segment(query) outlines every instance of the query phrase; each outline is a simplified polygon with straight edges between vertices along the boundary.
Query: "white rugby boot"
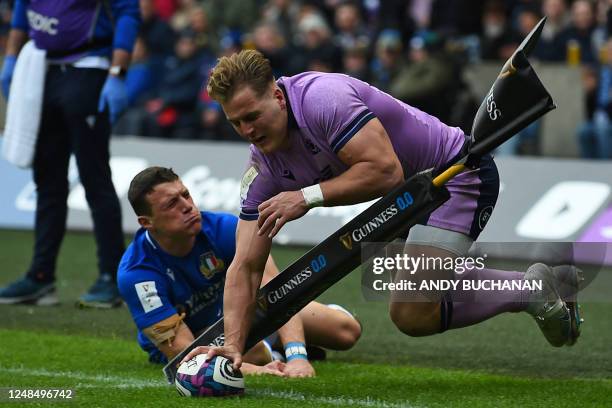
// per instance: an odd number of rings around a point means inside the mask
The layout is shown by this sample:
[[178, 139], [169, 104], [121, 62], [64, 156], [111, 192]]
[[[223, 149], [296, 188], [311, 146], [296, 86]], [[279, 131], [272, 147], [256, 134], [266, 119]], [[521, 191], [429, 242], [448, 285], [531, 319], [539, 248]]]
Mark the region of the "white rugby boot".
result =
[[584, 281], [584, 274], [582, 270], [572, 265], [563, 265], [550, 268], [554, 276], [557, 291], [566, 304], [570, 314], [570, 331], [569, 338], [565, 345], [571, 346], [575, 344], [581, 332], [581, 324], [585, 321], [581, 316], [581, 308], [577, 299], [578, 293], [581, 289]]
[[560, 347], [571, 342], [572, 324], [572, 320], [570, 312], [566, 302], [562, 299], [557, 290], [555, 275], [550, 267], [542, 263], [537, 263], [530, 266], [526, 272], [524, 278], [526, 280], [530, 280], [542, 283], [542, 290], [536, 290], [532, 291], [529, 297], [529, 303], [526, 310], [534, 319], [540, 328], [546, 339], [553, 347]]

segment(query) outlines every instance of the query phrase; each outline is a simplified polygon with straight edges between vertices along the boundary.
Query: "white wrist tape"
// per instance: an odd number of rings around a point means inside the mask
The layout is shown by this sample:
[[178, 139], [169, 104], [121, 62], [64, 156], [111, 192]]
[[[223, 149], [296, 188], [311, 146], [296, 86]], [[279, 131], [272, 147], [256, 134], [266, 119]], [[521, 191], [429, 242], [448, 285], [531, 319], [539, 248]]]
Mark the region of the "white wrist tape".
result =
[[307, 359], [307, 351], [304, 343], [296, 342], [290, 342], [285, 347], [285, 351], [286, 361], [290, 361], [294, 359]]
[[315, 207], [322, 206], [324, 202], [323, 194], [320, 186], [321, 185], [318, 184], [307, 187], [301, 189], [304, 199], [308, 207], [311, 208]]

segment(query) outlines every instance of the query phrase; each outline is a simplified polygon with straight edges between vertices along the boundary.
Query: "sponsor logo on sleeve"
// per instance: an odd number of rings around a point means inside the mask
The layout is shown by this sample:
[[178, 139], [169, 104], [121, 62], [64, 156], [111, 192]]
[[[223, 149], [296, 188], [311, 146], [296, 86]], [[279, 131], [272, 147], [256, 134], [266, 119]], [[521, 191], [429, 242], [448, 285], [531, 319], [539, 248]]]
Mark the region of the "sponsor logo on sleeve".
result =
[[158, 294], [155, 281], [146, 281], [135, 284], [135, 288], [140, 302], [142, 306], [145, 313], [147, 313], [158, 308], [162, 306], [162, 301]]
[[244, 174], [240, 186], [240, 197], [242, 200], [246, 200], [250, 186], [255, 179], [259, 174], [257, 169], [252, 165]]

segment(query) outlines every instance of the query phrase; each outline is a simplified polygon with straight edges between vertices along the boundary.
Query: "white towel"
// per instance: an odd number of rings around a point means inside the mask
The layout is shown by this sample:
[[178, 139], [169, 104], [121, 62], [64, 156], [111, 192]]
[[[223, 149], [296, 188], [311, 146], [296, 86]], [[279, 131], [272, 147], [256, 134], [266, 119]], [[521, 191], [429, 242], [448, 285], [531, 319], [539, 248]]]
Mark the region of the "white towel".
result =
[[31, 166], [36, 148], [36, 144], [41, 117], [46, 69], [46, 51], [35, 48], [34, 41], [28, 41], [19, 53], [10, 87], [2, 152], [4, 158], [11, 163], [19, 167], [26, 168]]

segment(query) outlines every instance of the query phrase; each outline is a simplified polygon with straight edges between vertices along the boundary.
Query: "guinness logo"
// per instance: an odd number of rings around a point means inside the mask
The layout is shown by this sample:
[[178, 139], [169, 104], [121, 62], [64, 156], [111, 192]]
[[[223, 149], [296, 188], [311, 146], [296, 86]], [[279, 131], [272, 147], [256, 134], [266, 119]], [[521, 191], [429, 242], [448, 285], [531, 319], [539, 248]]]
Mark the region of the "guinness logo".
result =
[[339, 239], [343, 246], [348, 250], [352, 250], [352, 240], [350, 232], [345, 234], [339, 237]]
[[257, 298], [256, 300], [257, 304], [262, 310], [267, 311], [268, 309], [268, 303], [266, 299], [265, 294], [260, 291], [258, 291]]

